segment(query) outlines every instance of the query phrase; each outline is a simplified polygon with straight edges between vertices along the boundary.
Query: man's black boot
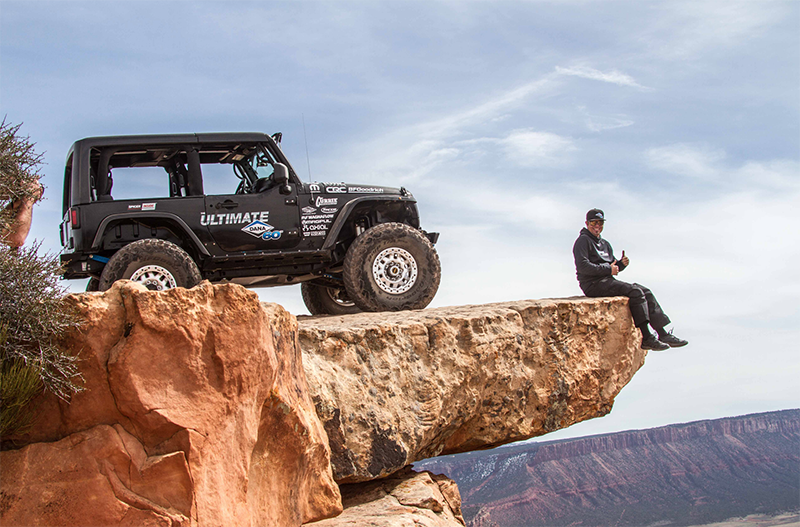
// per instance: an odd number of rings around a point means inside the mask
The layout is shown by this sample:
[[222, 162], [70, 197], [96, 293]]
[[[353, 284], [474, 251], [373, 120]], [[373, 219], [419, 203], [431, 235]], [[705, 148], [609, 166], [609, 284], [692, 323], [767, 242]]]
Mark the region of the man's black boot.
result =
[[687, 345], [688, 341], [679, 338], [673, 335], [671, 331], [668, 333], [659, 334], [658, 339], [663, 343], [673, 348], [680, 347]]
[[651, 333], [646, 334], [648, 335], [643, 336], [641, 347], [643, 349], [648, 350], [663, 351], [669, 349], [668, 345], [660, 341], [656, 336]]

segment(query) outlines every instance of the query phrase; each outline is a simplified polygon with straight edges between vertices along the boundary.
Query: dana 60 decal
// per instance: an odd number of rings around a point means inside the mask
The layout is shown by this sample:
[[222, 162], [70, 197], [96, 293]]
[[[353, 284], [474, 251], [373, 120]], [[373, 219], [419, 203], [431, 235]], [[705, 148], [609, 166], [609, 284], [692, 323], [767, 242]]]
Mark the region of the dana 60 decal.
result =
[[277, 240], [281, 238], [283, 231], [276, 230], [270, 225], [261, 221], [255, 221], [241, 229], [241, 230], [255, 237], [265, 240]]

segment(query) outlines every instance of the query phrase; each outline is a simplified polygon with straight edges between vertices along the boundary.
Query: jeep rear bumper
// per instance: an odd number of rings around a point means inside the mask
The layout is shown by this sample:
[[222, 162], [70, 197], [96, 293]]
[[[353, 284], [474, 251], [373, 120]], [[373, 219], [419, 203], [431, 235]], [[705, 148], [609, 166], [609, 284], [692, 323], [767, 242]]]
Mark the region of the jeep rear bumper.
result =
[[62, 277], [65, 279], [75, 279], [86, 278], [92, 276], [98, 276], [107, 262], [108, 258], [94, 254], [86, 255], [74, 253], [61, 254], [60, 259], [63, 269]]

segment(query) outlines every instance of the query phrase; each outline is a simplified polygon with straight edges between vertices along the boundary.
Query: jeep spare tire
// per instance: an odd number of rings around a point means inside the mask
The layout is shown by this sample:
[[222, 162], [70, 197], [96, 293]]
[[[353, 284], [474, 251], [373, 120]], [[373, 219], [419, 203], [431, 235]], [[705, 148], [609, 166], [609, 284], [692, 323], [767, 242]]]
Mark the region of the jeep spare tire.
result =
[[425, 308], [432, 300], [438, 289], [441, 273], [439, 258], [433, 246], [420, 230], [402, 223], [383, 223], [370, 228], [357, 237], [349, 249], [344, 259], [343, 279], [349, 296], [362, 311], [394, 311]]
[[101, 273], [98, 289], [102, 291], [109, 289], [114, 282], [123, 279], [128, 279], [140, 283], [151, 290], [161, 291], [177, 287], [191, 288], [199, 283], [202, 279], [199, 269], [193, 260], [183, 249], [168, 241], [157, 239], [144, 239], [129, 244], [118, 251], [111, 257]]
[[313, 315], [342, 315], [358, 313], [362, 311], [353, 303], [344, 287], [336, 288], [332, 288], [307, 282], [301, 283], [301, 292], [304, 303], [309, 311]]

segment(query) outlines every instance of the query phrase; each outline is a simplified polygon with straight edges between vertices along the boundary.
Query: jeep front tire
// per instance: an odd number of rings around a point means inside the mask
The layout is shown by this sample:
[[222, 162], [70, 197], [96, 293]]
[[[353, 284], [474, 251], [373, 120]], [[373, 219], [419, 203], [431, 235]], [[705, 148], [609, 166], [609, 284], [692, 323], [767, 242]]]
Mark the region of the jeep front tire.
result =
[[199, 269], [194, 261], [183, 249], [168, 241], [157, 239], [146, 239], [130, 243], [115, 253], [110, 259], [102, 271], [97, 290], [106, 291], [116, 280], [127, 279], [140, 283], [151, 290], [161, 291], [177, 287], [191, 288], [199, 283], [202, 279]]
[[342, 315], [358, 313], [362, 311], [351, 301], [344, 287], [338, 288], [331, 288], [306, 282], [301, 283], [301, 292], [304, 303], [309, 311], [313, 315]]
[[343, 278], [348, 294], [358, 308], [364, 311], [395, 311], [424, 308], [432, 301], [438, 289], [441, 273], [439, 258], [433, 246], [421, 231], [400, 223], [384, 223], [373, 227], [358, 236], [347, 252], [344, 262]]

